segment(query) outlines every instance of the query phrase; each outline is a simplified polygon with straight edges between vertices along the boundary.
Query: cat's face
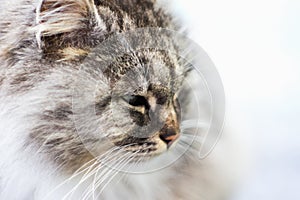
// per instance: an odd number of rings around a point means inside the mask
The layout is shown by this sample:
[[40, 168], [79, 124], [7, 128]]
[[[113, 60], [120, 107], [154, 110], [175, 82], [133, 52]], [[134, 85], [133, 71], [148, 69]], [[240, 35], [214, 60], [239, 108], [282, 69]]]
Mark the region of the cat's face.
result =
[[[110, 107], [113, 113], [113, 120], [116, 124], [112, 127], [112, 134], [108, 136], [115, 145], [122, 146], [129, 150], [134, 152], [142, 149], [141, 153], [149, 152], [146, 154], [148, 156], [160, 153], [168, 148], [178, 139], [180, 132], [180, 118], [181, 112], [177, 97], [176, 92], [171, 89], [169, 85], [164, 85], [157, 82], [152, 83], [151, 81], [147, 80], [144, 85], [136, 89], [126, 86], [132, 84], [125, 81], [121, 81], [122, 89], [114, 94]], [[119, 128], [117, 124], [121, 125]]]
[[[187, 69], [178, 64], [178, 58], [165, 52], [149, 50], [129, 54], [125, 54], [115, 59], [106, 70], [90, 70], [91, 66], [97, 66], [97, 62], [91, 57], [88, 65], [83, 64], [83, 68], [87, 68], [83, 78], [76, 80], [77, 84], [75, 90], [80, 91], [81, 96], [87, 96], [84, 91], [91, 85], [94, 98], [88, 104], [85, 100], [86, 98], [79, 99], [73, 106], [74, 110], [74, 115], [79, 115], [75, 121], [79, 135], [83, 141], [95, 141], [95, 143], [84, 142], [85, 146], [95, 156], [101, 155], [103, 151], [100, 147], [104, 142], [110, 143], [110, 148], [119, 147], [124, 151], [134, 153], [136, 158], [150, 158], [159, 155], [168, 150], [175, 145], [180, 136], [180, 125], [182, 116], [181, 101], [180, 96]], [[107, 78], [106, 85], [101, 81], [97, 83], [86, 81], [90, 77], [95, 77], [97, 73], [102, 74], [98, 76]], [[75, 105], [84, 105], [93, 108], [88, 111], [77, 109]], [[88, 134], [85, 130], [91, 130]], [[93, 88], [93, 84], [98, 85]], [[85, 113], [84, 115], [80, 116], [81, 113]], [[86, 80], [81, 82], [82, 79]]]

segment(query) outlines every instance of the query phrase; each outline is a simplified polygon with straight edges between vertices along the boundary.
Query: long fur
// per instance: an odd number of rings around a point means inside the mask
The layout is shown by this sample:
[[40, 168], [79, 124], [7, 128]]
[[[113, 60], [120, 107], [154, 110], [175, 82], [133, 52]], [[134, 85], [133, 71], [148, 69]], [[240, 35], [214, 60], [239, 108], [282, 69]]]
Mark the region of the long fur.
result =
[[[229, 159], [231, 142], [226, 141], [217, 147], [212, 155], [204, 160], [198, 160], [198, 151], [203, 142], [201, 135], [196, 137], [195, 143], [181, 156], [187, 147], [186, 143], [191, 143], [193, 135], [183, 134], [173, 150], [149, 160], [143, 160], [151, 150], [163, 146], [162, 140], [154, 139], [140, 147], [133, 142], [119, 147], [104, 139], [108, 137], [116, 144], [121, 141], [126, 141], [121, 133], [125, 130], [132, 130], [136, 116], [128, 114], [114, 97], [136, 89], [145, 90], [149, 81], [167, 86], [172, 78], [179, 84], [185, 72], [181, 61], [175, 56], [161, 51], [145, 50], [138, 52], [131, 52], [131, 47], [125, 45], [128, 51], [126, 56], [120, 56], [104, 70], [96, 67], [108, 60], [110, 55], [104, 51], [118, 53], [120, 47], [111, 45], [105, 49], [100, 49], [99, 55], [89, 58], [95, 47], [116, 32], [124, 32], [146, 27], [177, 29], [178, 25], [172, 20], [172, 16], [153, 0], [113, 0], [103, 1], [81, 0], [17, 0], [2, 7], [6, 10], [0, 25], [0, 195], [0, 199], [50, 199], [137, 199], [151, 200], [168, 199], [186, 199], [190, 200], [209, 199], [221, 199], [226, 197], [231, 188], [234, 170], [231, 166], [234, 159]], [[194, 79], [193, 87], [203, 91], [206, 85]], [[186, 124], [186, 129], [199, 127], [191, 122]], [[204, 116], [207, 102], [201, 100]], [[95, 115], [89, 110], [91, 105], [96, 105]], [[170, 50], [176, 51], [176, 47], [170, 43]], [[147, 68], [142, 61], [155, 68]], [[133, 153], [126, 153], [128, 149], [134, 149]], [[189, 112], [193, 113], [195, 108], [189, 108]], [[95, 156], [92, 152], [102, 152]], [[110, 88], [115, 83], [113, 92]], [[124, 41], [119, 41], [115, 44], [120, 44]], [[87, 138], [86, 142], [81, 138]]]

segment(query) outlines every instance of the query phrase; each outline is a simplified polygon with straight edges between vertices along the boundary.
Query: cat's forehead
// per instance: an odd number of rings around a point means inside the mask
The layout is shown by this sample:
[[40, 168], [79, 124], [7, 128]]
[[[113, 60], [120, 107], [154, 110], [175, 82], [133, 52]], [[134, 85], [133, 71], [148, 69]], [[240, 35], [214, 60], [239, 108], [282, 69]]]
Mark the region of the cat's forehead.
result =
[[127, 92], [136, 93], [143, 93], [148, 91], [150, 86], [158, 86], [153, 88], [164, 88], [168, 91], [176, 92], [179, 88], [180, 84], [184, 78], [183, 72], [185, 71], [184, 67], [178, 61], [178, 57], [169, 53], [165, 51], [149, 50], [145, 50], [129, 54], [126, 54], [119, 58], [107, 69], [105, 73], [109, 76], [110, 80], [114, 82], [113, 87], [115, 87], [115, 91], [121, 93]]

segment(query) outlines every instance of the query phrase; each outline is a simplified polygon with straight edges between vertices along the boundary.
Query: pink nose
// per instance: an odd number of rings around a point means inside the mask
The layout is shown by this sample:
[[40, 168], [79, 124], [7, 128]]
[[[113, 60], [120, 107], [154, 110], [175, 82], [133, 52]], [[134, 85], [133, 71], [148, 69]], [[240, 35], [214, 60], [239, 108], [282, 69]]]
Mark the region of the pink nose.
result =
[[160, 139], [166, 143], [168, 148], [178, 139], [179, 135], [179, 131], [174, 128], [170, 128], [164, 127], [161, 131], [159, 135]]

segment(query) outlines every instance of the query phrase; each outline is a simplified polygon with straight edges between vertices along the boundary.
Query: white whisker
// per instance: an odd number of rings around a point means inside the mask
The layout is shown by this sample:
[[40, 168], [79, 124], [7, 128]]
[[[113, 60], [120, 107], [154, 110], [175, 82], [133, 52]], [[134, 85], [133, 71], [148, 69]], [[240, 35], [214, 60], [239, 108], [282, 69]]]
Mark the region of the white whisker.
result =
[[[95, 169], [93, 173], [94, 177], [92, 182], [90, 186], [86, 188], [86, 189], [83, 194], [83, 198], [81, 199], [86, 199], [92, 195], [92, 198], [95, 199], [95, 192], [101, 183], [98, 182], [103, 179], [103, 183], [107, 178], [105, 177], [109, 177], [110, 173], [114, 170], [118, 170], [113, 168], [113, 167], [117, 167], [119, 166], [115, 164], [121, 163], [123, 159], [124, 161], [126, 158], [126, 156], [132, 154], [129, 152], [122, 154], [122, 153], [126, 152], [125, 149], [126, 147], [131, 146], [137, 144], [135, 143], [131, 143], [133, 144], [129, 144], [122, 147], [119, 147], [117, 148], [118, 152], [117, 152], [108, 158], [104, 160], [102, 159], [98, 161], [103, 164], [101, 165], [100, 165]], [[100, 170], [102, 170], [100, 174], [98, 174]], [[117, 156], [117, 159], [113, 159], [116, 158]]]
[[198, 119], [188, 119], [190, 120], [185, 120], [181, 122], [181, 129], [183, 130], [193, 128], [207, 128], [209, 124], [206, 122], [201, 121]]
[[[68, 196], [72, 197], [73, 194], [80, 185], [92, 176], [101, 168], [105, 167], [105, 164], [101, 165], [101, 163], [106, 163], [109, 159], [113, 158], [119, 154], [121, 153], [121, 151], [113, 152], [120, 149], [121, 148], [117, 147], [112, 149], [105, 154], [98, 157], [96, 162], [91, 166], [90, 165], [89, 169], [83, 176], [79, 181], [73, 188], [73, 189], [66, 194], [63, 199], [67, 198]], [[92, 169], [97, 164], [99, 164], [96, 168]], [[93, 170], [90, 170], [91, 169]]]
[[[111, 174], [111, 177], [107, 180], [108, 176], [109, 178], [108, 174], [105, 178], [100, 179], [100, 182], [99, 180], [96, 186], [96, 188], [99, 188], [100, 185], [106, 181], [106, 183], [105, 183], [96, 197], [96, 200], [100, 194], [101, 196], [101, 194], [107, 186], [119, 172], [119, 170], [116, 170], [114, 168], [110, 168], [110, 171], [108, 172], [113, 172], [115, 170], [115, 173]], [[136, 152], [130, 155], [129, 153], [130, 156], [126, 158], [126, 157], [119, 161], [119, 162], [116, 166], [116, 167], [120, 167], [120, 169], [121, 169], [134, 159], [134, 156], [139, 152]]]
[[[108, 181], [104, 186], [100, 192], [100, 195], [104, 189], [105, 189], [108, 184], [119, 172], [120, 171], [116, 171], [114, 174]], [[123, 163], [125, 164], [121, 165], [121, 168], [127, 165], [130, 161], [134, 159], [134, 156], [132, 156], [130, 157], [125, 160], [124, 161]]]

